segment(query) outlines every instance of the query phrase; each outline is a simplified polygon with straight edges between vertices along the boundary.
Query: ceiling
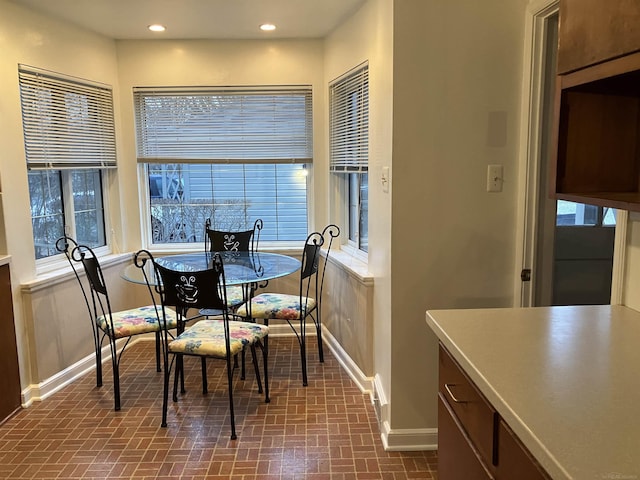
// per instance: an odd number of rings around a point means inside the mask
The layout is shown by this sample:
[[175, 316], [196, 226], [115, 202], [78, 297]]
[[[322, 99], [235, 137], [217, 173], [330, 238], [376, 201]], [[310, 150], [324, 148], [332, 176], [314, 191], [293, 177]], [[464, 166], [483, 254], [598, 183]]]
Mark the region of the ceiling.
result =
[[[47, 15], [73, 23], [114, 39], [253, 39], [276, 38], [322, 38], [355, 12], [367, 0], [9, 0], [13, 3], [19, 4]], [[168, 29], [162, 33], [149, 32], [146, 26], [156, 23], [164, 24]], [[264, 23], [274, 23], [278, 28], [273, 32], [263, 32], [257, 27]]]

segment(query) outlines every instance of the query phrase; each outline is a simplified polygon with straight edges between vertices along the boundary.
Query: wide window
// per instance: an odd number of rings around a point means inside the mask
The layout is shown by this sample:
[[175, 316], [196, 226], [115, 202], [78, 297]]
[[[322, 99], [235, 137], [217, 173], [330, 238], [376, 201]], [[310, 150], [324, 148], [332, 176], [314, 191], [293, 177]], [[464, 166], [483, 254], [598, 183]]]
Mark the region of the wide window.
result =
[[368, 81], [368, 66], [364, 65], [347, 74], [330, 85], [330, 160], [331, 170], [342, 187], [343, 195], [343, 208], [346, 213], [345, 218], [348, 227], [349, 243], [359, 250], [368, 252], [368, 134], [369, 104]]
[[103, 169], [116, 167], [115, 136], [112, 89], [107, 86], [26, 66], [19, 65], [19, 78], [34, 242], [36, 259], [42, 259], [58, 254], [55, 248], [55, 240], [65, 233], [92, 247], [106, 246], [103, 183]]
[[307, 167], [312, 161], [311, 89], [301, 88], [241, 89], [158, 89], [138, 88], [134, 90], [136, 117], [138, 158], [143, 174], [143, 191], [148, 192], [148, 211], [144, 211], [151, 244], [203, 242], [205, 220], [211, 217], [213, 229], [230, 230], [250, 228], [258, 217], [265, 221], [260, 241], [299, 241], [307, 237]]

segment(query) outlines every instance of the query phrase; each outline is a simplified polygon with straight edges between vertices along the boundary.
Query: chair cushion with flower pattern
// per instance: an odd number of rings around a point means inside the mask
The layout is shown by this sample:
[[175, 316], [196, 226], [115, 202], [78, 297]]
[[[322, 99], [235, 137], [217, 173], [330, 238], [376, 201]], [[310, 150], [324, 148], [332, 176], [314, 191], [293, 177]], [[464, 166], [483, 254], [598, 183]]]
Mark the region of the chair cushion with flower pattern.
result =
[[[201, 320], [185, 331], [168, 344], [168, 348], [171, 353], [189, 354], [222, 358], [226, 358], [226, 351], [224, 327], [224, 322], [219, 320]], [[264, 337], [268, 334], [269, 327], [254, 323], [235, 321], [229, 321], [231, 356], [240, 353], [244, 347]]]
[[[121, 338], [146, 333], [150, 333], [159, 331], [158, 315], [162, 315], [160, 306], [151, 305], [112, 313], [114, 331], [113, 338]], [[169, 329], [177, 328], [177, 315], [173, 310], [167, 309], [167, 325]], [[99, 328], [106, 332], [108, 328], [108, 321], [106, 316], [102, 315], [97, 318], [96, 322]]]
[[[301, 311], [300, 296], [296, 295], [267, 293], [264, 293], [251, 298], [251, 317], [258, 319], [271, 319], [294, 320], [299, 320]], [[302, 297], [303, 306], [306, 303], [306, 310], [305, 314], [313, 310], [316, 305], [316, 300], [313, 298]], [[247, 313], [246, 304], [236, 311], [238, 315], [247, 317]]]

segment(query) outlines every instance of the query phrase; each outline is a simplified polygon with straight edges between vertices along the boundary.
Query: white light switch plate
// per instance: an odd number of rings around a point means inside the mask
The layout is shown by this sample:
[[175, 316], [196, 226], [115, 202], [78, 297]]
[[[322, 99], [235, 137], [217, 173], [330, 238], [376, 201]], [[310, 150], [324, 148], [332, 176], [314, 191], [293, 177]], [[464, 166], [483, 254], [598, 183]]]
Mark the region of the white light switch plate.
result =
[[389, 192], [389, 182], [390, 184], [389, 167], [387, 166], [383, 166], [382, 169], [381, 180], [382, 184], [383, 192]]
[[487, 192], [502, 192], [503, 176], [503, 165], [488, 165], [487, 174]]

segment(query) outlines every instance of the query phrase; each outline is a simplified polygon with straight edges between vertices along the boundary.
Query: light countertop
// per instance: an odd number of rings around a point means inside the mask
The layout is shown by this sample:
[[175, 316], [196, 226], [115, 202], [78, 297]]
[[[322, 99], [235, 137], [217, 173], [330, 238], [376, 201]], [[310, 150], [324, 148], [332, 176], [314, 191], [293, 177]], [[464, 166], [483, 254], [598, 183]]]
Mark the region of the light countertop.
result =
[[640, 313], [626, 306], [595, 306], [545, 307], [510, 309], [432, 310], [427, 312], [426, 319], [428, 325], [537, 460], [554, 479], [613, 479], [640, 480]]

